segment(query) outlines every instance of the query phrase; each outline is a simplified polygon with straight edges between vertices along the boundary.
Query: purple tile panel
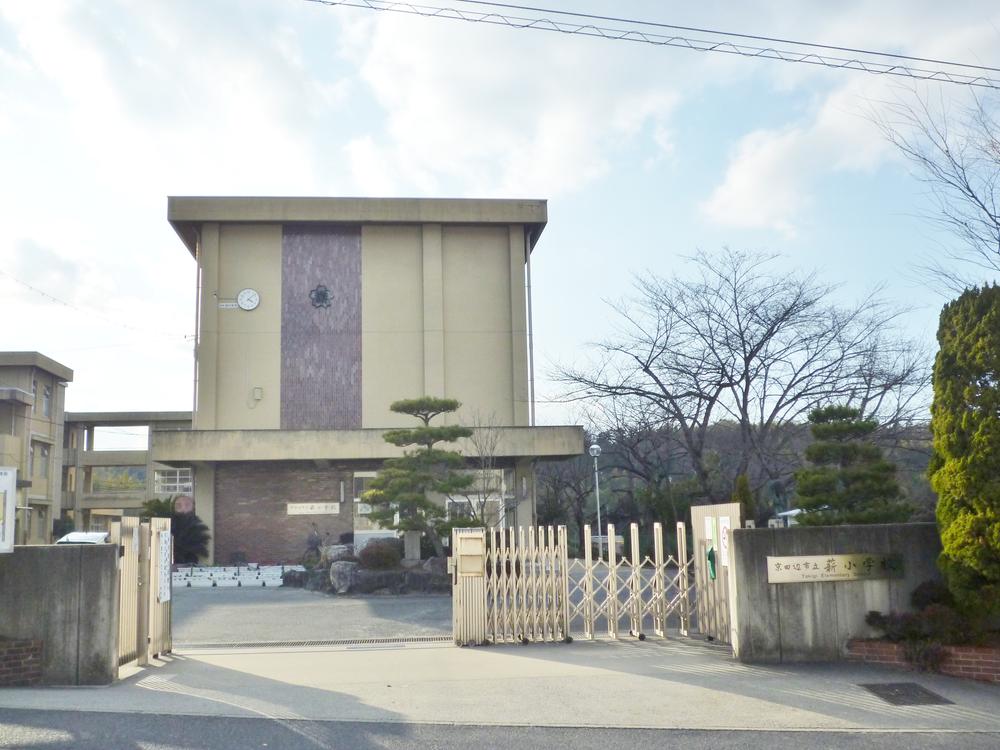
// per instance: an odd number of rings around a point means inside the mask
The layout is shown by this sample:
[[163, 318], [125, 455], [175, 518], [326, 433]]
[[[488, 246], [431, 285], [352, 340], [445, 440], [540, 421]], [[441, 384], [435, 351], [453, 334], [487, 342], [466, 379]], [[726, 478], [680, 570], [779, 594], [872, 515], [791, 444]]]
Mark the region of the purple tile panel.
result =
[[[323, 225], [286, 225], [283, 231], [282, 254], [281, 381], [281, 429], [352, 429], [361, 427], [361, 231], [359, 226]], [[321, 285], [329, 290], [329, 307], [314, 307], [309, 293]]]

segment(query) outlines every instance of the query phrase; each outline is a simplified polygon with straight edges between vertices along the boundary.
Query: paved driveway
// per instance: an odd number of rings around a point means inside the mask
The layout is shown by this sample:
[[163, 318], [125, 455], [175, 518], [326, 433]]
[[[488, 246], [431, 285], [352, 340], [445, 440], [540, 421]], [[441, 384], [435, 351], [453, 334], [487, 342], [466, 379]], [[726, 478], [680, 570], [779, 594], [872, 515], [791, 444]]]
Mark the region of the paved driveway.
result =
[[176, 646], [201, 643], [245, 643], [393, 638], [412, 636], [447, 636], [451, 634], [451, 597], [426, 595], [388, 596], [335, 596], [293, 588], [175, 588], [173, 594], [173, 637]]

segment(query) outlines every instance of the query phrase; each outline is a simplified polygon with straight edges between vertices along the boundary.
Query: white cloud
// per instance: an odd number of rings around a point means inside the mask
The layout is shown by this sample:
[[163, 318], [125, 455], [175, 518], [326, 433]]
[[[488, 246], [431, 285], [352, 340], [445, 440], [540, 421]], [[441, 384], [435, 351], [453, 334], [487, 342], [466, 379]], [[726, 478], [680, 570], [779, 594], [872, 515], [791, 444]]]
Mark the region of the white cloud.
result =
[[[774, 84], [786, 90], [817, 82], [828, 90], [806, 117], [780, 127], [746, 133], [735, 146], [721, 181], [701, 205], [703, 215], [716, 224], [729, 227], [771, 230], [793, 238], [801, 221], [808, 215], [816, 186], [838, 171], [873, 171], [886, 160], [898, 158], [869, 117], [883, 102], [905, 96], [907, 86], [925, 89], [922, 85], [898, 78], [847, 72], [830, 73], [803, 65], [776, 65]], [[813, 32], [802, 29], [796, 37], [832, 44], [849, 44], [858, 48], [898, 50], [908, 54], [975, 61], [991, 58], [999, 36], [996, 27], [978, 20], [963, 24], [949, 6], [926, 5], [918, 12], [890, 3], [875, 6], [843, 6], [839, 15], [824, 18], [824, 25]], [[949, 97], [968, 96], [968, 92], [956, 88], [944, 92]]]
[[592, 40], [383, 16], [349, 31], [350, 47], [363, 77], [386, 114], [382, 132], [367, 133], [347, 145], [355, 179], [360, 185], [406, 192], [432, 193], [450, 189], [477, 195], [536, 195], [548, 197], [582, 189], [608, 172], [618, 150], [628, 141], [643, 138], [647, 128], [654, 131], [645, 145], [652, 150], [670, 151], [669, 132], [664, 125], [678, 104], [676, 89], [634, 63], [635, 50], [620, 45], [613, 55], [598, 55]]

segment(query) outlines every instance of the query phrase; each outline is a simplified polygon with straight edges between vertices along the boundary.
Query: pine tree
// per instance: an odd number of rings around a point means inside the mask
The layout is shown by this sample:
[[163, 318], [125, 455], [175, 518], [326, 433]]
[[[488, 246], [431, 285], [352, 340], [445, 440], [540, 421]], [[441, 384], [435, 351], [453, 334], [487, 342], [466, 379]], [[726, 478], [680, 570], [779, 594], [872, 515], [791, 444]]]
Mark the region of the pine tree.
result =
[[1000, 613], [1000, 287], [995, 285], [968, 290], [941, 312], [938, 334], [939, 349], [934, 366], [933, 381], [932, 429], [934, 451], [928, 471], [931, 484], [938, 495], [937, 514], [943, 550], [938, 562], [957, 601], [966, 607]]
[[878, 426], [876, 420], [862, 419], [858, 410], [844, 406], [832, 406], [811, 411], [809, 417], [814, 442], [807, 447], [805, 456], [812, 465], [796, 473], [797, 506], [806, 512], [797, 517], [798, 522], [805, 525], [867, 524], [906, 521], [913, 510], [902, 498], [900, 489], [895, 477], [895, 465], [884, 459], [880, 448], [871, 441], [871, 435]]
[[468, 493], [475, 479], [470, 473], [463, 472], [467, 464], [461, 453], [435, 447], [437, 443], [454, 441], [472, 436], [471, 428], [455, 425], [431, 426], [430, 421], [439, 415], [456, 412], [461, 404], [456, 400], [425, 396], [421, 398], [401, 400], [390, 404], [391, 411], [412, 416], [423, 424], [415, 428], [387, 430], [383, 437], [385, 441], [396, 446], [416, 449], [406, 451], [403, 457], [386, 460], [362, 499], [374, 507], [369, 518], [384, 527], [405, 531], [421, 531], [427, 535], [439, 557], [444, 557], [444, 552], [440, 537], [446, 521], [446, 509], [430, 496], [437, 495], [447, 498]]
[[746, 474], [740, 474], [736, 480], [731, 502], [735, 503], [739, 503], [741, 507], [741, 512], [744, 522], [748, 520], [756, 520], [756, 505], [754, 496], [751, 489], [749, 479]]

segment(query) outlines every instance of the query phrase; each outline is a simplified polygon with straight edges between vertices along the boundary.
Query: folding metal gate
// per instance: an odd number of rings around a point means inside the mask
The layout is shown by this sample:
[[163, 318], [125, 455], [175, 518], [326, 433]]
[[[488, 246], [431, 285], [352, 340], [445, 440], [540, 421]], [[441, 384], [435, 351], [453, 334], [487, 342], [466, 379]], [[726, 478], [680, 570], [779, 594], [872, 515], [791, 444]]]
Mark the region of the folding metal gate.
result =
[[639, 638], [645, 638], [648, 623], [656, 635], [665, 638], [669, 619], [676, 614], [679, 633], [687, 636], [690, 626], [690, 595], [693, 589], [692, 562], [688, 556], [685, 524], [678, 523], [676, 529], [677, 557], [665, 555], [662, 524], [653, 524], [653, 557], [642, 556], [638, 523], [630, 525], [629, 555], [618, 554], [614, 524], [607, 525], [607, 560], [593, 560], [591, 527], [584, 527], [584, 558], [571, 561], [570, 566], [571, 629], [580, 629], [585, 637], [593, 639], [603, 625], [610, 637], [617, 638], [622, 631]]
[[[455, 642], [460, 645], [515, 642], [568, 641], [573, 631], [593, 640], [602, 628], [614, 639], [623, 631], [644, 639], [647, 623], [658, 636], [666, 636], [669, 618], [676, 617], [680, 634], [686, 635], [690, 627], [690, 595], [693, 588], [692, 562], [688, 555], [685, 525], [677, 523], [677, 556], [665, 556], [661, 523], [653, 526], [653, 557], [641, 556], [638, 524], [630, 525], [630, 555], [619, 556], [613, 543], [608, 550], [608, 560], [593, 559], [590, 525], [584, 529], [584, 560], [569, 560], [565, 526], [491, 530], [479, 528], [453, 530], [451, 568], [453, 579], [453, 621]], [[614, 525], [608, 524], [608, 539], [615, 540]]]
[[111, 524], [110, 542], [119, 545], [118, 664], [123, 666], [133, 663], [141, 665], [148, 663], [149, 658], [172, 650], [171, 627], [171, 583], [172, 545], [170, 519], [154, 518], [146, 522], [134, 517], [124, 517]]

